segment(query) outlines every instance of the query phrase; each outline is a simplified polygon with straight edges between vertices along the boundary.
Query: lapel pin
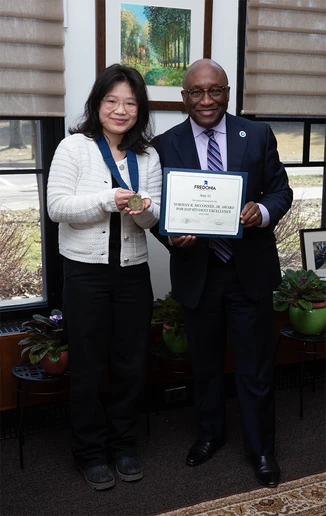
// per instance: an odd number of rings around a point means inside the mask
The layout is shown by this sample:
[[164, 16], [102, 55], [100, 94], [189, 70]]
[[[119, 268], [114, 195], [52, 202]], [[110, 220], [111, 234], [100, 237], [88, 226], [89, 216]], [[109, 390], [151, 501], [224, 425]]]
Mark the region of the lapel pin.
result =
[[245, 136], [246, 138], [246, 132], [244, 131], [240, 131], [239, 133], [240, 137], [244, 138]]

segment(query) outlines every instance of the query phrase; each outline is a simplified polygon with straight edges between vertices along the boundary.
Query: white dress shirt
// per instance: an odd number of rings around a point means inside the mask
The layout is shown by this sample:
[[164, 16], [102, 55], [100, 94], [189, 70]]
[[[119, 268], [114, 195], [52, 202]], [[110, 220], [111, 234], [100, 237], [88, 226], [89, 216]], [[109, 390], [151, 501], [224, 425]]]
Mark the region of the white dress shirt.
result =
[[[190, 120], [201, 168], [203, 170], [208, 170], [207, 157], [208, 136], [204, 132], [206, 129], [196, 124], [190, 116]], [[227, 171], [227, 147], [226, 124], [226, 117], [225, 114], [219, 124], [211, 128], [214, 130], [214, 140], [218, 143], [224, 170]], [[262, 224], [258, 227], [265, 227], [269, 225], [270, 219], [269, 213], [267, 209], [264, 205], [257, 203], [260, 209], [262, 217]]]

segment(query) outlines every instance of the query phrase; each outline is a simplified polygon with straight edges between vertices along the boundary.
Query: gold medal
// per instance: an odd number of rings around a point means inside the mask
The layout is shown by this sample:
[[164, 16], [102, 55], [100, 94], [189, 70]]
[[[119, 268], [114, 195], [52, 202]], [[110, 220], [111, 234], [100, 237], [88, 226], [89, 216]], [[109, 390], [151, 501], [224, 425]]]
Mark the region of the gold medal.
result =
[[135, 194], [128, 198], [128, 205], [131, 210], [136, 211], [142, 210], [143, 206], [143, 201], [141, 197], [137, 194]]

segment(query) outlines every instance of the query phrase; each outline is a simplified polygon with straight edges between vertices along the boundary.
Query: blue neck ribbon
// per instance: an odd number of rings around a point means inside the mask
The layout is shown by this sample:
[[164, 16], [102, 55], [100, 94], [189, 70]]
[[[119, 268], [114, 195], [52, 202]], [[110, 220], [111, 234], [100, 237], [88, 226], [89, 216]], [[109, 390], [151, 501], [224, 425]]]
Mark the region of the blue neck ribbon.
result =
[[[115, 161], [114, 160], [109, 146], [103, 134], [102, 134], [98, 140], [97, 139], [97, 144], [104, 160], [108, 167], [112, 175], [120, 186], [125, 189], [129, 189], [128, 185], [124, 181], [121, 176]], [[134, 192], [138, 192], [139, 182], [139, 178], [137, 158], [135, 153], [129, 149], [127, 149], [127, 161], [131, 185]]]

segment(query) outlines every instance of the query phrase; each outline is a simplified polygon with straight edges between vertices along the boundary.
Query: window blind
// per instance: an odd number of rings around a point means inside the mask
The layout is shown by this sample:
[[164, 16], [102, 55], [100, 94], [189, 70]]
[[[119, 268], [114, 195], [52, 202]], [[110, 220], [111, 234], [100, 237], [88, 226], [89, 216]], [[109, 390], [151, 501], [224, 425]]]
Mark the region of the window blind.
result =
[[246, 40], [245, 53], [244, 90], [242, 114], [289, 116], [326, 116], [326, 0], [247, 0]]
[[0, 116], [37, 116], [60, 117], [64, 116], [64, 97], [65, 93], [64, 76], [64, 40], [63, 17], [63, 0], [22, 0], [16, 1], [0, 0]]

